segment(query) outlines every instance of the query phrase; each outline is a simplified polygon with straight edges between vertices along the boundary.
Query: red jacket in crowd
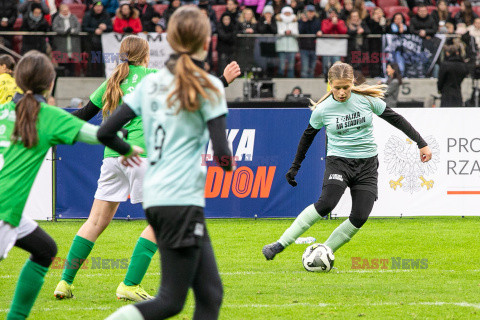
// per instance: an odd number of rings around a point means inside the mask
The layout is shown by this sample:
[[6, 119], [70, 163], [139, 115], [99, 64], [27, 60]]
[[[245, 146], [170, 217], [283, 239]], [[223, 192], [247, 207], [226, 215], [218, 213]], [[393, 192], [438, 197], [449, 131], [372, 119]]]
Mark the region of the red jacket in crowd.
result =
[[129, 33], [138, 33], [142, 32], [142, 26], [141, 21], [139, 17], [138, 11], [134, 8], [133, 13], [129, 18], [125, 19], [120, 13], [118, 9], [117, 10], [116, 15], [113, 24], [113, 31], [119, 33], [125, 33], [125, 28], [129, 28], [129, 27], [133, 30], [128, 32]]
[[339, 18], [337, 24], [333, 24], [331, 19], [323, 19], [321, 27], [321, 31], [325, 34], [346, 34], [347, 32], [347, 28], [344, 21], [340, 19]]

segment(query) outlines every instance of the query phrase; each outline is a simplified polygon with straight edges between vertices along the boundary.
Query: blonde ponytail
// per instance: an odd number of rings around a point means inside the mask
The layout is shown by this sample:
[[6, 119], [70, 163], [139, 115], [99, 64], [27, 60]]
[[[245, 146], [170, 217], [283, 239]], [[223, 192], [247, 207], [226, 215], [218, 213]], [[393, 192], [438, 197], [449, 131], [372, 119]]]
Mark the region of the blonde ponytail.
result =
[[102, 98], [102, 102], [103, 106], [102, 111], [103, 118], [107, 117], [117, 108], [118, 104], [123, 96], [123, 92], [120, 85], [129, 75], [129, 66], [127, 62], [123, 62], [116, 67], [112, 75], [108, 80], [106, 89], [105, 93]]

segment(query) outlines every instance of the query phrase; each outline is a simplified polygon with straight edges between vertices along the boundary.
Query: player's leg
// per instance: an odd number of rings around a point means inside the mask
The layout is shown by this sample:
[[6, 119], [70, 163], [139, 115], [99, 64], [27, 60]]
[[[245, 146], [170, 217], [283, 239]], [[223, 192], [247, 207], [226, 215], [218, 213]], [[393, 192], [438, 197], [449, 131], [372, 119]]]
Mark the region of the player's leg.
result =
[[373, 208], [374, 203], [376, 199], [376, 195], [370, 191], [366, 190], [360, 190], [356, 189], [351, 191], [352, 199], [352, 210], [348, 219], [347, 219], [335, 229], [324, 244], [331, 248], [333, 252], [337, 251], [341, 246], [350, 241], [353, 236], [354, 236], [367, 220]]
[[70, 285], [72, 284], [79, 269], [87, 258], [93, 248], [95, 241], [110, 223], [117, 210], [119, 203], [95, 199], [93, 203], [89, 217], [79, 230], [74, 238], [71, 246], [67, 255], [66, 261], [62, 275], [61, 282], [55, 291], [56, 298], [70, 298], [72, 297]]
[[283, 234], [277, 242], [264, 246], [262, 251], [267, 260], [270, 260], [274, 258], [276, 254], [284, 250], [287, 246], [291, 244], [301, 235], [307, 230], [316, 222], [329, 213], [335, 208], [344, 192], [347, 185], [334, 183], [328, 183], [323, 185], [322, 193], [318, 201], [304, 209], [297, 217], [292, 224]]
[[[152, 227], [149, 224], [144, 230], [140, 236], [133, 251], [128, 269], [124, 281], [119, 284], [116, 291], [117, 298], [135, 301], [141, 301], [154, 298], [146, 292], [140, 285], [141, 282], [147, 271], [150, 264], [151, 260], [157, 249], [155, 235]], [[123, 167], [122, 169], [129, 182], [130, 187], [129, 191], [130, 195], [130, 201], [133, 203], [141, 203], [143, 200], [143, 180], [148, 165], [146, 159], [142, 159], [141, 165], [137, 167]]]
[[143, 278], [147, 271], [151, 261], [157, 249], [157, 246], [153, 229], [149, 224], [141, 234], [135, 246], [125, 278], [119, 285], [117, 288], [116, 293], [117, 298], [135, 301], [140, 301], [152, 299], [153, 297], [148, 294], [140, 285]]
[[195, 295], [195, 309], [193, 318], [194, 320], [207, 319], [218, 319], [219, 312], [223, 296], [223, 289], [210, 239], [207, 232], [204, 238], [204, 242], [202, 247], [202, 251], [192, 288]]
[[[44, 282], [44, 278], [47, 272], [49, 267], [57, 253], [57, 247], [54, 241], [46, 232], [36, 225], [36, 223], [31, 220], [20, 225], [18, 238], [14, 245], [31, 253], [31, 255], [23, 267], [18, 280], [13, 299], [7, 319], [10, 320], [27, 318], [39, 293]], [[32, 226], [36, 229], [31, 231]], [[25, 235], [21, 233], [29, 233]]]

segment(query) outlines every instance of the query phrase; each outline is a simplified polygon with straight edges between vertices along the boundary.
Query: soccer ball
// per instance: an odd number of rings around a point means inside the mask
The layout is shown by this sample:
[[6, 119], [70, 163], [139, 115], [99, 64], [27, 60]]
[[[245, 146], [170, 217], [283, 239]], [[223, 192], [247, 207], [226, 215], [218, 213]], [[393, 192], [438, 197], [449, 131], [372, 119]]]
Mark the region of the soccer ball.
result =
[[305, 269], [310, 272], [329, 272], [332, 268], [334, 264], [334, 255], [332, 251], [329, 247], [322, 244], [313, 244], [306, 248], [302, 256], [302, 262]]

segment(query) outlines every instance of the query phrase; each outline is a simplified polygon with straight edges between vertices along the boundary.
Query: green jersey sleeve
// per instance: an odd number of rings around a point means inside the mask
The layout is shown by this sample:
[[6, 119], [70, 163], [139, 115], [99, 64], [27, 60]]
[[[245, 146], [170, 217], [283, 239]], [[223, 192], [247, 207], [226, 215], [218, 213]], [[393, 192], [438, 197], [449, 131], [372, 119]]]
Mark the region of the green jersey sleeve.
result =
[[200, 111], [204, 119], [205, 123], [220, 116], [228, 114], [228, 109], [226, 101], [224, 88], [223, 85], [219, 79], [212, 76], [210, 79], [214, 85], [220, 93], [217, 97], [214, 96], [214, 100], [209, 100], [207, 99], [202, 101], [202, 105]]
[[377, 115], [381, 115], [385, 111], [386, 105], [386, 104], [382, 99], [373, 97], [365, 97], [369, 100], [369, 104], [372, 111], [373, 112]]
[[103, 107], [103, 103], [102, 100], [106, 90], [107, 85], [107, 81], [104, 81], [101, 86], [94, 91], [90, 96], [90, 100], [93, 104], [101, 109]]
[[318, 105], [312, 113], [309, 122], [311, 126], [316, 129], [320, 129], [324, 126], [323, 119], [322, 108], [319, 106]]
[[48, 132], [50, 145], [65, 144], [70, 145], [74, 143], [79, 132], [82, 127], [86, 122], [70, 114], [66, 111], [56, 107], [44, 105], [41, 110], [41, 117], [43, 128], [39, 128], [39, 133], [41, 129]]

